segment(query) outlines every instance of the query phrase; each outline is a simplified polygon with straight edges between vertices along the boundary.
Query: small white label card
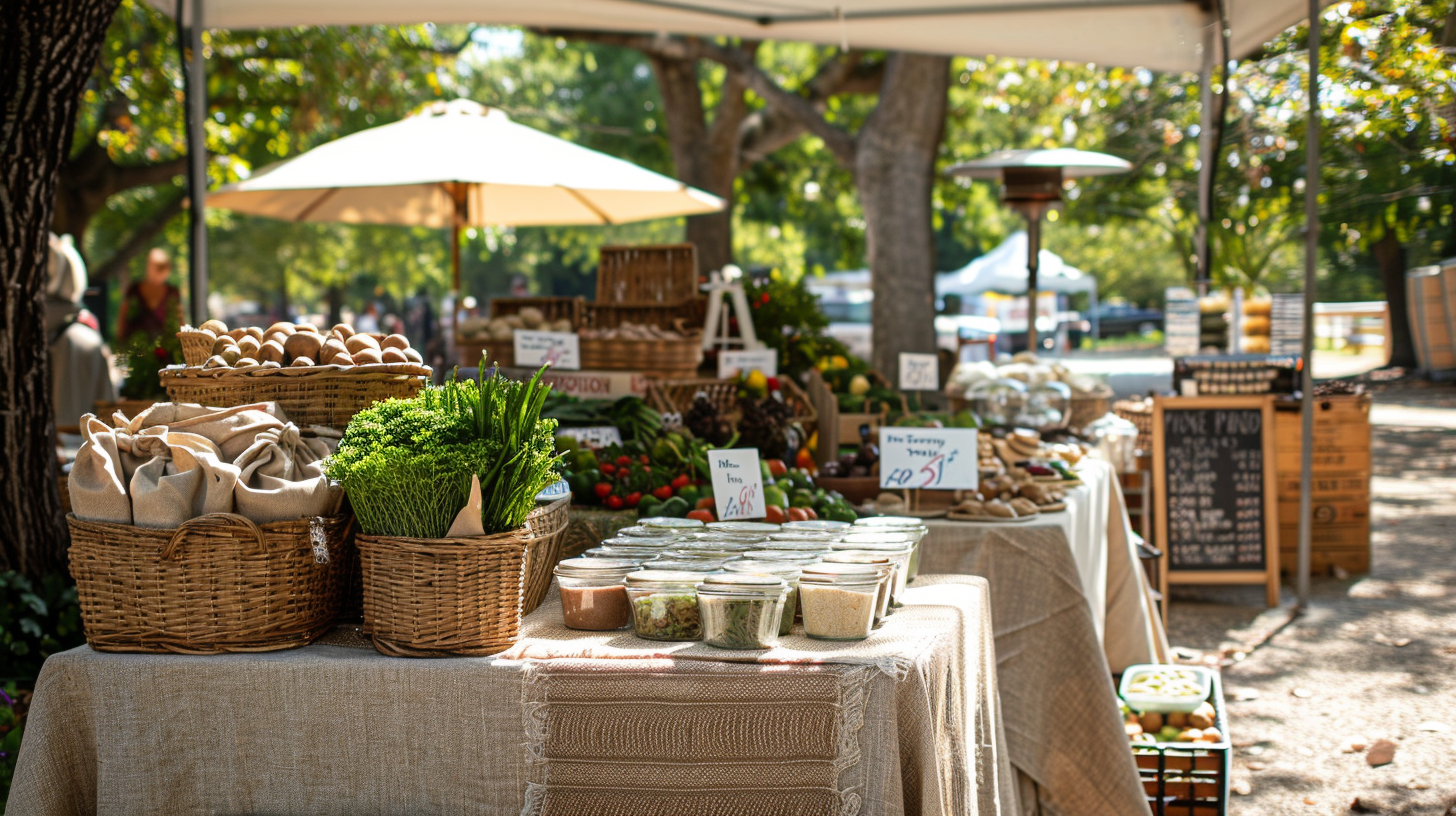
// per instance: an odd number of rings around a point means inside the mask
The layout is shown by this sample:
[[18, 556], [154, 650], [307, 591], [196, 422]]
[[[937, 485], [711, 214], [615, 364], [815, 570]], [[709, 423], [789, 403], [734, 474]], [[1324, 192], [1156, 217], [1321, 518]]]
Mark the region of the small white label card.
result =
[[757, 449], [719, 449], [707, 451], [718, 519], [724, 521], [754, 519], [763, 518], [766, 514], [759, 456]]
[[549, 363], [556, 369], [576, 370], [580, 369], [579, 337], [576, 333], [517, 330], [514, 334], [515, 367], [535, 367]]
[[899, 356], [899, 389], [905, 391], [934, 391], [939, 389], [938, 355], [934, 354], [902, 353]]
[[767, 377], [777, 377], [777, 352], [772, 349], [762, 349], [760, 350], [724, 350], [719, 352], [718, 363], [718, 379], [729, 379], [758, 369]]
[[882, 427], [880, 431], [880, 486], [889, 489], [975, 489], [978, 484], [978, 431], [974, 429], [933, 429]]

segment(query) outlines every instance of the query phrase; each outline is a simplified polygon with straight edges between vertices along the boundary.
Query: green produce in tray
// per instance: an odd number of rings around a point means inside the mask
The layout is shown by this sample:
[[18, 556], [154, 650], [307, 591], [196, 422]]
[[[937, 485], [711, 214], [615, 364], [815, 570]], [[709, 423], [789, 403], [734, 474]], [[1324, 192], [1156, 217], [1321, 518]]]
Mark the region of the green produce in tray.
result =
[[654, 594], [636, 598], [633, 602], [633, 620], [635, 633], [640, 637], [657, 640], [686, 641], [700, 639], [702, 630], [699, 606], [696, 593], [679, 594]]

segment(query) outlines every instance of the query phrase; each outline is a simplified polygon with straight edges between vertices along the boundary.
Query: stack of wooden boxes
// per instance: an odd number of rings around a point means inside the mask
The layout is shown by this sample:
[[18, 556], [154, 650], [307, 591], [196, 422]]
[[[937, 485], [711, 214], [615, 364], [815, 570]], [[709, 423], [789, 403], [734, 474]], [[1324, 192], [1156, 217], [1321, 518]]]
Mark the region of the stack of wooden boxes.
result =
[[[1327, 574], [1337, 567], [1351, 574], [1368, 572], [1370, 563], [1370, 488], [1371, 464], [1370, 399], [1369, 395], [1317, 397], [1313, 402], [1315, 414], [1312, 468], [1312, 574]], [[1276, 414], [1276, 468], [1278, 483], [1279, 539], [1282, 571], [1292, 574], [1296, 571], [1301, 477], [1301, 413], [1296, 403], [1291, 409], [1281, 405]]]

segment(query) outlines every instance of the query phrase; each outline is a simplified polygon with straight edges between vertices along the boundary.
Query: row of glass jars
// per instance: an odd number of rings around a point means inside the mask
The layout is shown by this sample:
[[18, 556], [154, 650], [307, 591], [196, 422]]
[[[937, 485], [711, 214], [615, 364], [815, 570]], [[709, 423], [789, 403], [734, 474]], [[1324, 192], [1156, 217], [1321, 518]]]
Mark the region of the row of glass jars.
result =
[[599, 632], [631, 626], [639, 637], [656, 640], [702, 640], [710, 645], [732, 649], [772, 649], [800, 616], [809, 637], [830, 640], [861, 640], [883, 621], [911, 578], [925, 528], [916, 518], [874, 517], [853, 525], [829, 521], [791, 522], [783, 526], [749, 522], [703, 523], [685, 519], [647, 519], [580, 557], [561, 562], [556, 568], [566, 626]]

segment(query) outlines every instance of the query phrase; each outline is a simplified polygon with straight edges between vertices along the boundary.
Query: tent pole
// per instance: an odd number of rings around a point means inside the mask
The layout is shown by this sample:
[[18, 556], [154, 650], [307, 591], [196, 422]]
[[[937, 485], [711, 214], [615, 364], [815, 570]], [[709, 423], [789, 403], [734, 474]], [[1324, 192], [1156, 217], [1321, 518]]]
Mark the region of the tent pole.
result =
[[1036, 321], [1037, 315], [1038, 279], [1041, 211], [1039, 207], [1033, 206], [1026, 211], [1028, 246], [1028, 309], [1027, 350], [1035, 354], [1038, 350], [1038, 337]]
[[1312, 364], [1313, 342], [1313, 307], [1316, 285], [1317, 258], [1320, 230], [1318, 199], [1320, 181], [1319, 104], [1319, 60], [1321, 12], [1321, 0], [1309, 0], [1308, 63], [1308, 110], [1306, 144], [1305, 208], [1306, 214], [1305, 256], [1301, 388], [1301, 460], [1296, 591], [1299, 608], [1304, 608], [1309, 602], [1311, 560], [1312, 462], [1314, 415]]
[[1212, 81], [1218, 38], [1216, 28], [1219, 24], [1216, 16], [1210, 12], [1204, 29], [1203, 58], [1200, 87], [1200, 116], [1198, 153], [1200, 161], [1198, 175], [1197, 225], [1195, 236], [1195, 271], [1197, 292], [1200, 297], [1206, 295], [1210, 271], [1210, 223], [1212, 215], [1213, 183], [1213, 164], [1217, 147], [1214, 142], [1214, 107]]
[[190, 26], [182, 26], [184, 0], [178, 0], [179, 35], [178, 44], [183, 56], [183, 68], [188, 165], [189, 225], [189, 312], [192, 325], [200, 325], [208, 319], [208, 258], [205, 204], [207, 181], [206, 165], [207, 161], [204, 127], [207, 104], [204, 55], [202, 41], [204, 0], [191, 0]]

